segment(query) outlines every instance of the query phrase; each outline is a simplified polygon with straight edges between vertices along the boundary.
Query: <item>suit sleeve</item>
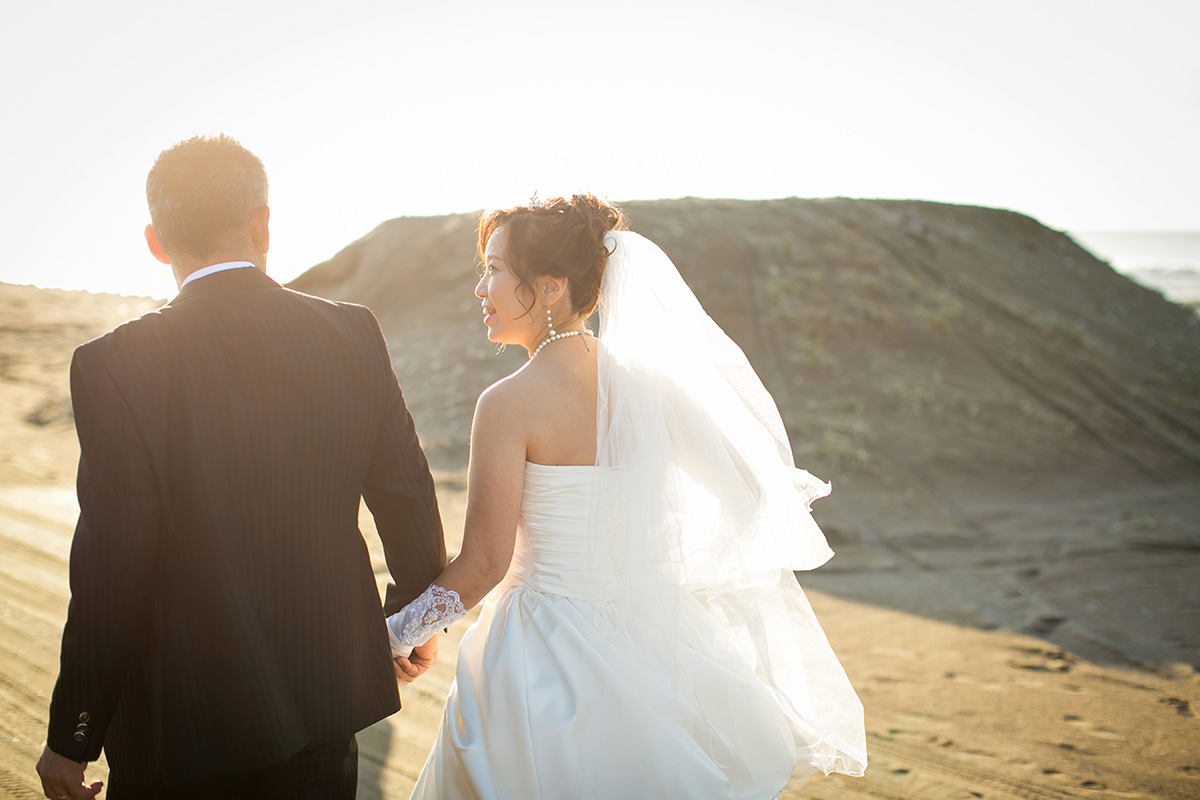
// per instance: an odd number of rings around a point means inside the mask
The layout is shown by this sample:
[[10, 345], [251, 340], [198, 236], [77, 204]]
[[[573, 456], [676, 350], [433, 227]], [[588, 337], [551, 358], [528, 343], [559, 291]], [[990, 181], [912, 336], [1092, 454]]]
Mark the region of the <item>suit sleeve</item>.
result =
[[54, 752], [76, 761], [94, 761], [100, 754], [108, 725], [118, 704], [129, 660], [138, 653], [148, 584], [152, 579], [159, 518], [159, 499], [151, 461], [130, 406], [93, 345], [77, 349], [71, 365], [71, 394], [80, 449], [77, 489], [80, 511], [70, 553], [71, 598], [62, 641], [60, 671], [52, 697], [47, 744]]
[[383, 546], [391, 580], [387, 588], [384, 609], [386, 616], [395, 613], [417, 597], [443, 570], [447, 562], [443, 531], [432, 477], [389, 357], [385, 340], [374, 317], [368, 310], [381, 363], [381, 380], [386, 388], [386, 409], [364, 485], [363, 495], [374, 518]]

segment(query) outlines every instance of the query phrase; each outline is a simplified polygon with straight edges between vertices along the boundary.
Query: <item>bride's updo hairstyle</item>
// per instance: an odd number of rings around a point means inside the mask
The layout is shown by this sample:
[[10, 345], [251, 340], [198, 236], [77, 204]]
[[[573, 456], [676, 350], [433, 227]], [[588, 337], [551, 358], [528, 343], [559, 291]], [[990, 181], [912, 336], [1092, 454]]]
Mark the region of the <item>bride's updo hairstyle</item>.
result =
[[[604, 234], [611, 230], [627, 230], [627, 218], [619, 207], [587, 193], [539, 202], [535, 199], [529, 204], [506, 209], [484, 212], [479, 223], [477, 246], [479, 258], [484, 259], [488, 240], [501, 225], [506, 227], [504, 258], [507, 268], [517, 279], [520, 285], [532, 290], [534, 280], [541, 275], [568, 279], [568, 299], [572, 311], [586, 317], [596, 309], [604, 269], [610, 254], [603, 242]], [[527, 310], [532, 312], [536, 299]]]

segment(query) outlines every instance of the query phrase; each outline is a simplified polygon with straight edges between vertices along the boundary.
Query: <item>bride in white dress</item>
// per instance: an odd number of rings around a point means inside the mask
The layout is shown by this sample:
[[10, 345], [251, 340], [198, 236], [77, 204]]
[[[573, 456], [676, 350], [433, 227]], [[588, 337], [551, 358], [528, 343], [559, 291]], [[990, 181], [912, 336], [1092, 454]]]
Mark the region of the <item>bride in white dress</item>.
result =
[[[388, 620], [399, 665], [411, 676], [421, 672], [437, 644], [430, 638], [487, 596], [478, 621], [464, 634], [438, 737], [414, 789], [414, 798], [774, 798], [815, 770], [861, 776], [867, 763], [861, 705], [825, 638], [792, 572], [817, 567], [833, 555], [808, 511], [812, 501], [830, 488], [795, 466], [778, 410], [741, 352], [707, 316], [664, 252], [626, 227], [621, 210], [586, 194], [484, 214], [478, 235], [485, 273], [476, 287], [490, 341], [527, 348], [531, 360], [480, 395], [472, 428], [463, 550], [421, 597]], [[599, 301], [602, 321], [599, 338], [583, 328]]]

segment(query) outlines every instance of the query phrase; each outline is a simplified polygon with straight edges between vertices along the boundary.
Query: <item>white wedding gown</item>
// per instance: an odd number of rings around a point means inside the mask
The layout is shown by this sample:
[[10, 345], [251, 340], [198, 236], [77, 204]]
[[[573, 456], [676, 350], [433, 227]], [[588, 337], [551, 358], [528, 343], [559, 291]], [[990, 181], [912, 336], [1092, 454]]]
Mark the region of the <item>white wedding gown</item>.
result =
[[456, 671], [436, 741], [413, 792], [413, 798], [516, 800], [583, 798], [773, 798], [786, 786], [800, 756], [778, 702], [754, 674], [713, 643], [699, 600], [684, 608], [691, 634], [678, 642], [678, 667], [686, 681], [669, 681], [652, 659], [643, 657], [623, 631], [633, 622], [617, 617], [612, 598], [613, 578], [590, 567], [590, 493], [596, 467], [527, 465], [517, 546], [508, 576], [484, 605], [479, 618], [462, 637]]
[[609, 232], [604, 240], [611, 254], [602, 284], [602, 328], [598, 343], [597, 450], [595, 466], [546, 466], [527, 463], [515, 550], [508, 575], [486, 600], [477, 622], [464, 634], [439, 733], [414, 790], [413, 798], [459, 800], [773, 798], [814, 771], [862, 775], [867, 762], [862, 707], [795, 578], [795, 571], [817, 568], [833, 554], [808, 509], [830, 487], [796, 466], [778, 409], [739, 348], [709, 318], [664, 252], [633, 232]]

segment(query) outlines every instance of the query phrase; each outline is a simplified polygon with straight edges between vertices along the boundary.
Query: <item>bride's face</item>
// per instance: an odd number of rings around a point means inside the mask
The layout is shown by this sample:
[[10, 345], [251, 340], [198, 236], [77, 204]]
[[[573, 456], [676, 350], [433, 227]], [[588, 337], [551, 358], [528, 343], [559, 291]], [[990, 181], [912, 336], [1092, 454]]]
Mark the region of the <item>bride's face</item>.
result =
[[475, 288], [475, 293], [481, 300], [489, 340], [499, 344], [528, 345], [530, 341], [538, 335], [537, 325], [540, 320], [536, 306], [529, 312], [534, 299], [534, 293], [521, 283], [509, 269], [503, 258], [506, 229], [502, 225], [489, 238], [485, 251], [483, 275]]

